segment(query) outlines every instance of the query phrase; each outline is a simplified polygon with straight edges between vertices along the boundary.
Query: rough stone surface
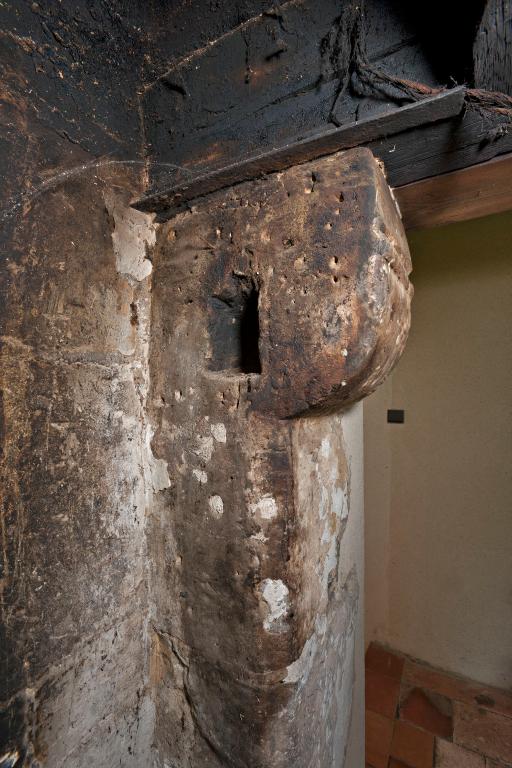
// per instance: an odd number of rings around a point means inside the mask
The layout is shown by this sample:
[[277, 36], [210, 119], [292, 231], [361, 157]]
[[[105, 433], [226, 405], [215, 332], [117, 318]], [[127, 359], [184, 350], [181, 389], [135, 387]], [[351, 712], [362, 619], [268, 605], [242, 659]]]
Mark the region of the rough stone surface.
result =
[[[182, 305], [168, 306], [157, 289], [151, 310], [153, 222], [127, 206], [147, 188], [146, 170], [175, 170], [180, 158], [145, 158], [140, 106], [144, 87], [184, 56], [270, 8], [272, 3], [248, 0], [218, 6], [197, 0], [169, 4], [96, 1], [0, 3], [1, 142], [0, 237], [4, 257], [0, 273], [1, 371], [1, 481], [0, 762], [17, 766], [138, 768], [153, 763], [181, 768], [226, 763], [227, 746], [240, 743], [261, 740], [253, 755], [271, 753], [270, 733], [285, 750], [294, 734], [288, 719], [274, 732], [275, 712], [294, 713], [304, 723], [300, 690], [310, 690], [338, 738], [322, 735], [321, 750], [343, 750], [347, 722], [336, 723], [335, 705], [324, 697], [333, 683], [317, 664], [323, 651], [332, 669], [337, 657], [346, 672], [335, 688], [346, 701], [350, 700], [354, 644], [357, 657], [361, 575], [354, 570], [340, 495], [353, 507], [346, 418], [282, 421], [277, 417], [305, 411], [338, 408], [340, 383], [330, 379], [310, 392], [299, 376], [296, 392], [282, 381], [282, 400], [274, 399], [267, 377], [271, 340], [264, 325], [262, 286], [240, 279], [235, 292], [254, 302], [254, 288], [260, 290], [261, 355], [235, 353], [234, 366], [262, 372], [224, 375], [231, 347], [221, 341], [206, 375], [201, 351], [169, 324], [166, 332], [181, 345], [176, 366], [164, 381], [157, 376], [148, 401], [149, 371], [163, 371], [162, 320], [170, 324]], [[333, 538], [348, 552], [333, 583], [321, 568], [304, 591], [304, 606], [292, 617], [303, 578], [298, 550], [334, 563]], [[226, 713], [226, 740], [215, 754], [196, 725], [208, 721], [214, 746], [223, 709], [209, 722], [196, 702], [218, 702], [220, 690], [233, 699]], [[190, 470], [186, 492], [180, 489], [169, 433], [198, 427], [191, 444], [181, 435]], [[323, 500], [321, 527], [331, 539], [315, 544], [301, 533], [310, 520], [309, 493]], [[318, 459], [318, 474], [294, 490], [294, 466], [309, 467], [301, 440]], [[209, 276], [201, 288], [188, 273], [187, 289], [197, 301], [214, 279], [210, 235], [200, 258], [208, 257]], [[254, 728], [233, 707], [262, 687], [262, 702], [253, 697]], [[248, 678], [223, 677], [213, 662], [217, 647], [220, 660], [247, 671]], [[234, 509], [254, 521], [245, 551]], [[276, 565], [259, 575], [256, 548], [267, 548]], [[178, 619], [196, 589], [199, 595], [194, 618]], [[244, 388], [249, 380], [270, 387], [252, 401]], [[317, 597], [326, 608], [325, 630], [312, 614]], [[214, 317], [214, 306], [198, 309], [197, 324]], [[165, 423], [171, 405], [189, 421]], [[176, 370], [187, 371], [194, 394], [178, 382]], [[227, 402], [208, 403], [220, 381]], [[313, 365], [320, 364], [313, 342], [303, 338]], [[256, 186], [248, 186], [264, 212], [270, 209]], [[277, 265], [290, 245], [268, 250]], [[320, 691], [313, 688], [309, 668], [328, 686]], [[179, 490], [191, 509], [175, 513]], [[298, 213], [277, 196], [273, 198], [289, 217]], [[227, 557], [220, 559], [213, 546], [223, 540]], [[340, 475], [332, 489], [323, 486], [334, 471]], [[337, 648], [329, 644], [342, 631], [347, 639]], [[334, 598], [343, 606], [338, 615], [328, 608]], [[359, 212], [347, 205], [347, 226]], [[229, 261], [221, 253], [219, 282]], [[337, 320], [328, 325], [334, 349]], [[358, 754], [358, 738], [349, 736], [350, 748]], [[197, 628], [200, 653], [189, 638]], [[210, 526], [200, 541], [198, 522]], [[159, 255], [157, 272], [163, 274], [166, 260]], [[150, 345], [151, 312], [157, 333]], [[241, 497], [229, 494], [230, 476]], [[371, 192], [360, 200], [372, 211]], [[182, 575], [191, 557], [198, 567]], [[329, 457], [322, 454], [324, 437], [331, 447]], [[249, 644], [251, 621], [259, 632]], [[223, 470], [217, 461], [224, 453], [229, 459]], [[305, 271], [304, 289], [315, 279]], [[274, 295], [285, 306], [286, 291]], [[377, 350], [386, 334], [375, 334]], [[287, 324], [276, 316], [275, 331]], [[184, 753], [170, 761], [181, 743]], [[149, 519], [150, 549], [145, 538]]]
[[[8, 288], [2, 314], [1, 360], [2, 424], [2, 545], [4, 556], [2, 579], [2, 734], [4, 753], [18, 756], [14, 765], [83, 766], [90, 764], [140, 766], [149, 749], [153, 718], [147, 678], [147, 607], [145, 517], [154, 460], [147, 448], [145, 405], [147, 382], [149, 281], [118, 270], [114, 245], [115, 223], [108, 206], [116, 195], [116, 210], [124, 210], [137, 177], [107, 165], [56, 186], [52, 195], [33, 200], [17, 223], [18, 253], [8, 258], [4, 275]], [[124, 245], [116, 245], [139, 265], [147, 250], [127, 227]], [[146, 231], [152, 232], [151, 217], [145, 217]]]
[[152, 568], [153, 628], [152, 678], [156, 691], [156, 737], [161, 756], [175, 766], [344, 766], [354, 688], [354, 650], [361, 578], [350, 549], [340, 558], [351, 503], [350, 462], [344, 439], [344, 416], [326, 414], [361, 398], [379, 384], [401, 352], [409, 328], [410, 261], [399, 217], [377, 164], [368, 150], [353, 150], [211, 196], [161, 229], [155, 251], [150, 362], [153, 453], [167, 464], [171, 486], [156, 496], [149, 537]]
[[[7, 766], [147, 766], [154, 718], [147, 677], [147, 598], [145, 518], [153, 474], [164, 475], [148, 452], [149, 430], [145, 422], [149, 286], [146, 249], [135, 235], [128, 200], [144, 190], [138, 94], [144, 52], [137, 3], [95, 1], [1, 3], [0, 8], [0, 240], [2, 255], [0, 286], [0, 764]], [[152, 238], [151, 219], [137, 217]]]

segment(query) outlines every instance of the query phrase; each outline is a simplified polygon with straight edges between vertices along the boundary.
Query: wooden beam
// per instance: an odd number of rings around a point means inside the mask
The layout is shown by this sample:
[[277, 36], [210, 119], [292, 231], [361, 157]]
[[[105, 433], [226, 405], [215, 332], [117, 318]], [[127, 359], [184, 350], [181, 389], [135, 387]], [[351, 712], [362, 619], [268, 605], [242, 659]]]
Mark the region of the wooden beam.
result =
[[399, 204], [406, 229], [429, 228], [510, 210], [512, 210], [512, 153], [484, 163], [396, 188], [394, 192]]
[[252, 157], [246, 160], [194, 178], [189, 181], [144, 197], [133, 204], [140, 210], [157, 213], [160, 220], [165, 220], [181, 210], [192, 200], [218, 190], [342, 150], [394, 135], [423, 125], [446, 120], [459, 114], [463, 109], [465, 88], [457, 87], [375, 117], [361, 120], [342, 127], [327, 130], [302, 140]]
[[499, 156], [512, 152], [512, 133], [509, 129], [508, 118], [502, 115], [497, 115], [491, 111], [482, 111], [469, 106], [460, 116], [430, 124], [426, 124], [400, 134], [371, 142], [367, 145], [384, 164], [388, 182], [392, 187], [398, 187], [424, 179], [480, 164]]
[[478, 29], [473, 48], [474, 64], [474, 75], [475, 87], [491, 91], [497, 91], [512, 95], [512, 0], [487, 0], [481, 21]]

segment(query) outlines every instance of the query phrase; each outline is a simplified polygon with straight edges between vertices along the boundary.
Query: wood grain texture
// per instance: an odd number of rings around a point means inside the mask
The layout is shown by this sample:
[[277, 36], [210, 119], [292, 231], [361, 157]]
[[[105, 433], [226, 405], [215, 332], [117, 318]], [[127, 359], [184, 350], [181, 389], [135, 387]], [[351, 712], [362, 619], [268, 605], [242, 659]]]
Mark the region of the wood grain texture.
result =
[[400, 207], [405, 228], [412, 229], [433, 227], [501, 212], [512, 209], [512, 155], [507, 155], [496, 159], [461, 170], [395, 188], [394, 192]]
[[366, 93], [360, 82], [352, 78], [351, 71], [355, 36], [364, 37], [365, 55], [371, 64], [394, 75], [435, 88], [454, 82], [449, 76], [456, 73], [427, 58], [421, 34], [428, 14], [410, 9], [397, 0], [366, 0], [363, 17], [360, 3], [354, 0], [288, 0], [275, 9], [246, 20], [228, 33], [211, 40], [209, 44], [172, 64], [167, 71], [145, 88], [142, 101], [151, 183], [155, 189], [184, 181], [192, 174], [205, 173], [245, 159], [255, 153], [297, 142], [313, 133], [332, 125], [333, 111], [336, 122], [345, 125], [392, 110], [410, 100], [396, 92], [394, 98], [381, 94]]
[[147, 195], [134, 204], [143, 210], [156, 211], [162, 220], [181, 209], [193, 200], [212, 191], [308, 160], [313, 157], [330, 153], [341, 147], [365, 143], [382, 162], [389, 184], [394, 187], [400, 187], [417, 181], [480, 164], [512, 151], [512, 131], [509, 131], [506, 117], [487, 111], [480, 111], [469, 106], [459, 109], [463, 88], [453, 90], [380, 116], [363, 120], [356, 124], [326, 131], [302, 141], [259, 155], [241, 163], [235, 163], [176, 185], [172, 184], [161, 192]]
[[383, 162], [390, 185], [396, 187], [422, 179], [475, 165], [512, 151], [512, 131], [509, 131], [507, 118], [467, 107], [459, 116], [430, 125], [424, 125], [400, 135], [377, 140], [368, 144], [373, 153]]
[[474, 43], [474, 79], [476, 87], [491, 91], [497, 91], [512, 95], [512, 2], [508, 0], [487, 0]]
[[[467, 0], [462, 15], [457, 7], [435, 0], [427, 6], [395, 0], [367, 0], [364, 4], [351, 0], [289, 0], [273, 10], [268, 8], [220, 35], [189, 55], [170, 61], [170, 66], [144, 88], [142, 98], [150, 187], [152, 193], [193, 184], [194, 180], [280, 148], [293, 147], [337, 124], [344, 128], [386, 114], [416, 98], [414, 89], [441, 89], [461, 83], [473, 84], [473, 39], [484, 9], [484, 0]], [[371, 142], [372, 152], [384, 161], [392, 187], [478, 163], [512, 150], [512, 140], [503, 115], [469, 109], [462, 119], [404, 133], [398, 144], [385, 138], [361, 137], [356, 143]]]

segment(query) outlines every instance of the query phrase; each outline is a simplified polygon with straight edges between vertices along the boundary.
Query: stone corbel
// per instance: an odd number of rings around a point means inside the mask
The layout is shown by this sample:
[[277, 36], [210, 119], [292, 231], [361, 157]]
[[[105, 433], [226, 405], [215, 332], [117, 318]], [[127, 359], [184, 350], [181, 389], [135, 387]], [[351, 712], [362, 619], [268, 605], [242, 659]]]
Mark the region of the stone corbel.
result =
[[362, 538], [360, 412], [349, 407], [375, 389], [392, 368], [404, 348], [410, 321], [410, 257], [398, 210], [378, 164], [368, 150], [356, 148], [209, 195], [162, 227], [154, 258], [153, 317], [150, 354], [155, 456], [167, 462], [171, 486], [157, 495], [151, 534], [155, 686], [158, 744], [172, 766], [259, 768], [323, 768], [364, 763], [361, 745], [349, 747], [362, 712], [353, 708], [361, 684]]

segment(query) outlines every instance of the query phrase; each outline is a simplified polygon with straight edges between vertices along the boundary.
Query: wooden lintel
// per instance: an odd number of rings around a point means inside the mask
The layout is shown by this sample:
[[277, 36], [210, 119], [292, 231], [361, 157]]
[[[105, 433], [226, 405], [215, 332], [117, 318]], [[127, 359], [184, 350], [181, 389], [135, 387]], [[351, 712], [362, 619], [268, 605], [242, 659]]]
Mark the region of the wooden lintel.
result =
[[140, 210], [157, 213], [159, 220], [164, 220], [183, 209], [192, 200], [235, 184], [246, 181], [342, 150], [364, 144], [424, 125], [451, 118], [459, 114], [463, 108], [465, 87], [457, 87], [375, 117], [361, 120], [356, 123], [327, 130], [302, 140], [252, 157], [248, 159], [196, 177], [186, 182], [143, 197], [133, 205]]
[[444, 174], [395, 188], [394, 192], [399, 204], [406, 229], [413, 229], [434, 227], [510, 210], [512, 210], [512, 153], [465, 169]]

